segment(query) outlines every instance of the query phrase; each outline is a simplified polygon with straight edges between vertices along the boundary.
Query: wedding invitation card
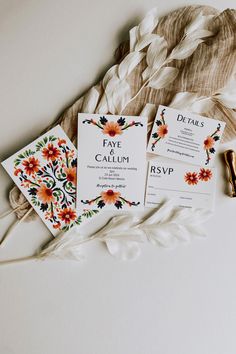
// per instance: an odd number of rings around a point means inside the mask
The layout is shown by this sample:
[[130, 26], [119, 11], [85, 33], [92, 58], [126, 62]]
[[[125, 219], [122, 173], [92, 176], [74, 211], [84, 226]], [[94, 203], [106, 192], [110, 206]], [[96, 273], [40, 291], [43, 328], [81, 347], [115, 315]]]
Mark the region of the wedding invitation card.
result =
[[156, 158], [149, 162], [147, 183], [145, 205], [147, 207], [154, 207], [166, 199], [173, 198], [178, 206], [186, 207], [205, 208], [212, 211], [214, 204], [214, 198], [216, 183], [216, 169], [208, 167], [200, 167], [174, 161], [170, 159]]
[[213, 166], [216, 152], [225, 126], [224, 122], [190, 113], [181, 111], [160, 105], [154, 122], [148, 146], [148, 152], [197, 165]]
[[146, 175], [146, 150], [147, 120], [143, 117], [90, 114], [81, 114], [78, 114], [78, 152], [79, 150], [78, 173], [77, 210], [80, 212], [85, 209], [106, 210], [138, 210], [143, 208], [144, 202], [145, 183]]
[[77, 152], [74, 146], [69, 139], [60, 126], [58, 125], [39, 138], [1, 163], [8, 173], [52, 233], [55, 237], [61, 231], [67, 231], [72, 227], [81, 223], [81, 216], [77, 216], [75, 205], [76, 195], [76, 178]]

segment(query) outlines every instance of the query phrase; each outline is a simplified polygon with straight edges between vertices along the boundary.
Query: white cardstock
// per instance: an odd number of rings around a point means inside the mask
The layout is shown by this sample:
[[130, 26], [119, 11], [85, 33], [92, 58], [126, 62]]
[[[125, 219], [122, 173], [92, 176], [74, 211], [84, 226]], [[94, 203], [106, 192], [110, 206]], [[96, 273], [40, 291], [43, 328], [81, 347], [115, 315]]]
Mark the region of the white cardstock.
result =
[[149, 162], [147, 183], [145, 203], [145, 207], [153, 207], [167, 199], [173, 198], [178, 206], [184, 207], [205, 208], [212, 211], [214, 208], [214, 199], [216, 183], [216, 168], [202, 167], [191, 165], [185, 163], [175, 162], [171, 159], [166, 159], [163, 162], [163, 158], [156, 158]]
[[133, 210], [142, 209], [144, 205], [145, 179], [146, 177], [146, 150], [147, 120], [143, 117], [90, 114], [81, 114], [78, 115], [78, 149], [79, 153], [78, 170], [77, 210], [80, 212], [85, 209], [106, 210]]
[[80, 225], [83, 219], [88, 220], [94, 213], [93, 211], [85, 212], [78, 217], [75, 206], [76, 200], [76, 187], [77, 151], [61, 127], [58, 125], [52, 129], [1, 163], [3, 166], [24, 195], [44, 222], [54, 236], [58, 235], [61, 231], [65, 232], [74, 226]]
[[148, 152], [197, 165], [202, 166], [213, 166], [216, 153], [225, 125], [224, 122], [190, 113], [181, 111], [160, 105], [153, 126], [148, 146]]

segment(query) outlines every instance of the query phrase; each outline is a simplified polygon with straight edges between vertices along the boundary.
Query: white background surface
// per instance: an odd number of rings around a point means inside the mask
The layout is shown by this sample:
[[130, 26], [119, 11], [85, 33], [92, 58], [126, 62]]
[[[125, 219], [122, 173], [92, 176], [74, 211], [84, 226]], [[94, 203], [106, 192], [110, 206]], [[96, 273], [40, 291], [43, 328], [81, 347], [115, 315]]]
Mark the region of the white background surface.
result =
[[[169, 251], [145, 244], [141, 257], [135, 262], [122, 263], [112, 258], [100, 244], [86, 246], [87, 260], [82, 263], [53, 261], [40, 263], [28, 263], [0, 268], [0, 354], [7, 354], [175, 354], [236, 354], [236, 329], [236, 244], [235, 201], [226, 196], [223, 163], [218, 157], [219, 176], [214, 217], [206, 225], [209, 235], [206, 240], [196, 239], [188, 245], [179, 245], [176, 249]], [[0, 160], [6, 158], [37, 136], [61, 111], [99, 79], [112, 64], [113, 52], [121, 40], [125, 39], [129, 28], [138, 23], [146, 11], [154, 6], [158, 6], [161, 15], [182, 5], [195, 3], [193, 1], [115, 0], [86, 1], [74, 0], [0, 0]], [[30, 254], [48, 238], [49, 233], [41, 221], [37, 220], [31, 223], [24, 223], [0, 252], [0, 259]], [[0, 168], [0, 212], [8, 209], [7, 192], [11, 185], [10, 177]], [[228, 1], [214, 0], [207, 3], [219, 8], [235, 7], [235, 0]], [[12, 216], [5, 220], [1, 220], [1, 234], [14, 219]], [[222, 151], [229, 147], [236, 149], [236, 141], [221, 147]]]

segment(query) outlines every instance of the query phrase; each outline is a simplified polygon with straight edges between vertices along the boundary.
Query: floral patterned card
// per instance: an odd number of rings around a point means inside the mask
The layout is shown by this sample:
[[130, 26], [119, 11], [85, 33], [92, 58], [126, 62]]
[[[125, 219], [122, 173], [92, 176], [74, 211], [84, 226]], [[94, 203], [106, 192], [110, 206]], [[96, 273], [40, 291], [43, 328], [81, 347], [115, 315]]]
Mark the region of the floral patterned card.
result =
[[144, 203], [144, 199], [146, 172], [146, 150], [147, 120], [143, 117], [91, 114], [78, 114], [78, 148], [80, 156], [78, 163], [78, 183], [80, 187], [77, 192], [77, 208], [80, 213], [85, 208], [99, 210], [132, 210], [143, 209]]
[[77, 215], [75, 206], [76, 198], [76, 178], [77, 156], [77, 151], [61, 127], [58, 125], [18, 152], [1, 163], [16, 184], [34, 208], [54, 236], [55, 236], [61, 231], [66, 231], [76, 225], [81, 224], [83, 218], [88, 219], [97, 211], [86, 211], [81, 215]]
[[167, 199], [171, 198], [175, 200], [177, 205], [183, 207], [187, 207], [204, 208], [210, 210], [214, 210], [214, 202], [216, 182], [216, 168], [194, 166], [169, 159], [159, 157], [149, 162], [147, 186], [146, 192], [145, 205], [147, 207], [153, 207]]
[[225, 125], [224, 122], [190, 113], [181, 111], [160, 105], [153, 126], [148, 146], [148, 152], [197, 165], [213, 166], [216, 153]]

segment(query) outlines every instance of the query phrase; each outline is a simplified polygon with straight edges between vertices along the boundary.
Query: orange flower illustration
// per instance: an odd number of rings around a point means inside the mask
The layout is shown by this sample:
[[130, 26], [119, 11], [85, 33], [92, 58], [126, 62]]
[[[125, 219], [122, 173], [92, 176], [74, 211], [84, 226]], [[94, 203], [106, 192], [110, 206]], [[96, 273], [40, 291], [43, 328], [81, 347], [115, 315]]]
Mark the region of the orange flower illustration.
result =
[[164, 124], [162, 125], [160, 125], [157, 132], [159, 137], [164, 138], [165, 136], [168, 132], [168, 125]]
[[67, 181], [72, 182], [75, 186], [76, 184], [76, 168], [74, 167], [70, 167], [72, 168], [65, 168], [65, 170]]
[[103, 133], [109, 135], [110, 137], [114, 137], [114, 136], [122, 134], [122, 129], [120, 125], [116, 122], [107, 122], [104, 127], [103, 129]]
[[[19, 181], [21, 187], [27, 190], [30, 199], [36, 210], [40, 210], [40, 214], [42, 213], [44, 219], [48, 221], [48, 225], [54, 235], [60, 230], [66, 231], [76, 224], [82, 223], [82, 216], [78, 216], [75, 209], [76, 195], [75, 186], [77, 181], [76, 176], [77, 154], [73, 145], [62, 136], [48, 134], [37, 141], [34, 148], [26, 150], [20, 153], [14, 161], [14, 168], [13, 173]], [[86, 217], [89, 218], [95, 213], [92, 209]]]
[[60, 139], [59, 137], [58, 142], [58, 146], [60, 146], [64, 144], [66, 144], [66, 140], [64, 139]]
[[14, 171], [14, 175], [17, 176], [18, 176], [19, 173], [23, 171], [20, 169], [15, 169]]
[[42, 154], [45, 159], [53, 161], [57, 159], [60, 155], [60, 150], [55, 147], [51, 144], [52, 143], [48, 144], [47, 148], [45, 148], [42, 150]]
[[114, 204], [116, 203], [120, 196], [120, 192], [115, 192], [112, 190], [107, 190], [106, 192], [102, 192], [101, 195], [101, 196], [103, 200], [106, 204]]
[[213, 137], [209, 136], [204, 140], [204, 149], [207, 150], [211, 149], [214, 145], [215, 143], [215, 139], [214, 141]]
[[72, 221], [76, 219], [76, 212], [70, 208], [64, 208], [66, 209], [62, 209], [58, 214], [58, 217], [67, 224], [68, 224]]
[[207, 169], [201, 168], [199, 173], [198, 176], [199, 180], [203, 181], [207, 181], [211, 179], [212, 177], [212, 173], [210, 169]]
[[48, 188], [45, 184], [42, 184], [39, 188], [37, 192], [37, 195], [40, 200], [44, 203], [49, 203], [53, 201], [54, 199], [53, 193], [52, 189]]
[[34, 158], [35, 157], [29, 157], [29, 159], [22, 162], [23, 167], [24, 165], [25, 172], [29, 175], [33, 174], [39, 171], [39, 160]]
[[55, 229], [59, 229], [61, 226], [61, 224], [62, 223], [58, 222], [57, 223], [53, 225], [54, 230]]
[[198, 182], [198, 177], [196, 172], [190, 173], [192, 172], [187, 172], [184, 177], [185, 181], [186, 182], [190, 185], [196, 185]]

